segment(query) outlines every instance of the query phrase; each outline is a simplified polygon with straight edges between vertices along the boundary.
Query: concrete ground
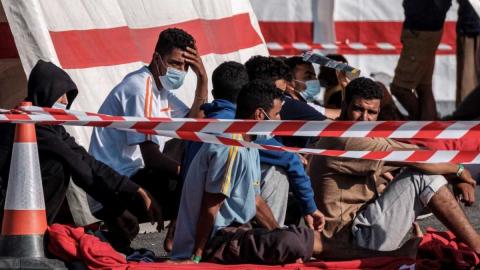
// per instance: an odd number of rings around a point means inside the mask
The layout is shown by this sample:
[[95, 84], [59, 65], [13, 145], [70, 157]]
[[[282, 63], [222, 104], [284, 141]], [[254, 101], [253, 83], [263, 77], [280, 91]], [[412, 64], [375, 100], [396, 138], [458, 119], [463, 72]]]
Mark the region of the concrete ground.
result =
[[[160, 233], [155, 232], [155, 226], [151, 226], [150, 224], [142, 224], [141, 229], [142, 233], [139, 234], [132, 244], [132, 247], [137, 248], [146, 248], [150, 250], [154, 251], [157, 256], [167, 256], [163, 248], [163, 242], [165, 237], [165, 233], [164, 231]], [[476, 187], [476, 202], [473, 206], [464, 208], [468, 217], [474, 226], [476, 230], [480, 232], [480, 187]], [[428, 227], [432, 227], [438, 230], [447, 230], [434, 216], [432, 216], [419, 221], [418, 222], [424, 231]]]

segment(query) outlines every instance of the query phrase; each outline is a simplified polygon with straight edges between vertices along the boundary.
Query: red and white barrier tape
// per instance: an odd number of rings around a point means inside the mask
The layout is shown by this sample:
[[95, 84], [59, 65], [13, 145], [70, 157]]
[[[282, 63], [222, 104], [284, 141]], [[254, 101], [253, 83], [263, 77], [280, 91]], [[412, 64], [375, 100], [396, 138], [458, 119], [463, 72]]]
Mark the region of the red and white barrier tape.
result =
[[184, 132], [149, 130], [130, 130], [126, 129], [124, 130], [135, 132], [133, 131], [149, 134], [158, 135], [186, 140], [217, 144], [254, 148], [265, 150], [284, 151], [289, 152], [337, 157], [363, 159], [391, 161], [403, 162], [426, 163], [443, 163], [448, 162], [468, 164], [476, 164], [480, 163], [480, 152], [472, 151], [444, 150], [413, 150], [391, 151], [349, 151], [305, 148], [301, 148], [282, 146], [276, 146], [261, 144], [245, 141], [209, 134], [198, 132]]
[[187, 140], [226, 145], [255, 148], [265, 150], [283, 151], [337, 157], [392, 161], [435, 163], [449, 162], [460, 163], [480, 163], [480, 152], [473, 151], [443, 150], [414, 150], [392, 151], [348, 151], [263, 145], [212, 134], [237, 133], [263, 135], [272, 135], [329, 137], [378, 137], [401, 138], [437, 138], [451, 139], [476, 137], [480, 131], [480, 121], [454, 122], [337, 122], [313, 121], [270, 121], [198, 119], [149, 118], [118, 116], [114, 116], [66, 110], [35, 107], [26, 107], [21, 109], [31, 114], [0, 114], [0, 122], [21, 123], [54, 124], [117, 128], [123, 130], [158, 135]]
[[413, 121], [409, 122], [395, 121], [360, 122], [342, 121], [290, 121], [282, 120], [278, 121], [272, 120], [266, 121], [244, 120], [231, 120], [176, 118], [151, 118], [103, 115], [99, 114], [57, 109], [34, 107], [23, 107], [24, 111], [37, 114], [9, 114], [0, 115], [0, 122], [12, 122], [16, 123], [29, 122], [44, 124], [54, 124], [135, 129], [148, 129], [162, 131], [180, 131], [198, 132], [214, 134], [239, 134], [262, 135], [290, 136], [325, 137], [380, 137], [402, 139], [418, 138], [441, 139], [455, 139], [476, 138], [480, 137], [480, 121]]

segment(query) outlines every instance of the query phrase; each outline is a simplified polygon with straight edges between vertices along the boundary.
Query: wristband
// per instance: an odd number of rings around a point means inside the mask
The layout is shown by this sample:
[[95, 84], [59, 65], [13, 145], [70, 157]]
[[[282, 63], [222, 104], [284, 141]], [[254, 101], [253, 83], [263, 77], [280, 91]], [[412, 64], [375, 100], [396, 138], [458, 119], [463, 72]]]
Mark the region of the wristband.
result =
[[460, 177], [465, 169], [464, 165], [460, 164], [459, 163], [458, 168], [456, 174], [457, 177]]
[[192, 255], [192, 256], [191, 260], [195, 263], [200, 263], [200, 262], [202, 258], [201, 256], [196, 255]]

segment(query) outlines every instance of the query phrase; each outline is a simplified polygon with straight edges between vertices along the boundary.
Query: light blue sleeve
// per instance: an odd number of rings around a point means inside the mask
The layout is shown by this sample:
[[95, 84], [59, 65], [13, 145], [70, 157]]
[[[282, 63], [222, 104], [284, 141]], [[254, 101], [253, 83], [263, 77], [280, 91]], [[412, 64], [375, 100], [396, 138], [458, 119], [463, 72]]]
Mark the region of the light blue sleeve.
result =
[[239, 162], [237, 161], [238, 147], [221, 146], [217, 145], [218, 146], [212, 146], [208, 148], [211, 153], [209, 156], [208, 165], [208, 169], [206, 178], [205, 191], [211, 193], [218, 194], [222, 194], [229, 198], [232, 190], [233, 183], [236, 179], [238, 170]]

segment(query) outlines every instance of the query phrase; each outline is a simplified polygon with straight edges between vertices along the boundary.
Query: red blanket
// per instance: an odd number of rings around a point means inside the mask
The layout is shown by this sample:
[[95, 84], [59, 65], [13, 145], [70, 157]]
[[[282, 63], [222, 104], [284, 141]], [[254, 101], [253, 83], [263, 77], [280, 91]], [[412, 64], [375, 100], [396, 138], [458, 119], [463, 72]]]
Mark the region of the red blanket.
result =
[[444, 269], [468, 269], [472, 266], [479, 265], [480, 260], [477, 254], [473, 250], [463, 243], [459, 242], [452, 232], [438, 232], [432, 228], [428, 228], [420, 244], [418, 257], [422, 258], [438, 260]]
[[192, 264], [192, 265], [160, 263], [141, 263], [127, 262], [124, 256], [113, 249], [108, 243], [102, 242], [96, 237], [85, 233], [83, 228], [76, 228], [64, 225], [54, 224], [48, 228], [49, 238], [48, 249], [54, 255], [66, 262], [83, 261], [91, 269], [138, 269], [174, 269], [178, 270], [197, 269], [213, 270], [218, 269], [258, 269], [262, 270], [275, 269], [293, 269], [297, 270], [304, 269], [386, 269], [439, 269], [441, 265], [450, 264], [457, 269], [459, 269], [478, 264], [480, 260], [475, 253], [462, 243], [458, 243], [453, 235], [448, 232], [439, 232], [429, 229], [422, 240], [419, 252], [420, 257], [416, 260], [408, 258], [371, 258], [358, 260], [335, 262], [326, 262], [318, 261], [301, 264], [290, 264], [282, 266], [247, 265], [224, 265], [209, 263]]
[[107, 243], [100, 241], [97, 237], [85, 233], [83, 227], [75, 228], [66, 225], [54, 224], [48, 228], [49, 240], [48, 249], [51, 253], [66, 262], [82, 261], [87, 265], [89, 269], [109, 269], [116, 270], [127, 269], [127, 262], [125, 256], [117, 252]]

